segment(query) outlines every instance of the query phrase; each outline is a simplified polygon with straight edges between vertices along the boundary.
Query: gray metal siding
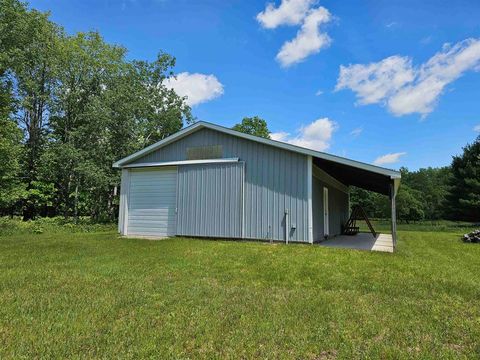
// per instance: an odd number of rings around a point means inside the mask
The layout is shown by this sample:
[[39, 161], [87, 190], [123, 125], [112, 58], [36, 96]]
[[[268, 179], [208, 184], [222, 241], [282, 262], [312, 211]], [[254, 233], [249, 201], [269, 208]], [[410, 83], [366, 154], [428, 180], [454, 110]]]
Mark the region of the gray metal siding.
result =
[[296, 226], [296, 230], [289, 233], [290, 241], [308, 242], [307, 156], [305, 155], [225, 134], [211, 129], [202, 129], [190, 135], [136, 160], [132, 163], [141, 163], [186, 160], [187, 147], [222, 145], [223, 158], [229, 158], [236, 157], [245, 162], [245, 238], [258, 239], [269, 239], [285, 241], [285, 209], [289, 210], [289, 223]]
[[330, 236], [333, 236], [341, 234], [343, 224], [348, 220], [349, 212], [349, 207], [348, 194], [332, 186], [327, 184], [316, 177], [313, 177], [312, 184], [312, 195], [313, 223], [314, 241], [319, 241], [324, 239], [324, 228], [323, 205], [323, 187], [327, 187], [329, 190], [329, 228]]
[[192, 165], [180, 166], [178, 174], [178, 190], [177, 235], [215, 237], [229, 237], [242, 238], [243, 203], [244, 162], [237, 163]]

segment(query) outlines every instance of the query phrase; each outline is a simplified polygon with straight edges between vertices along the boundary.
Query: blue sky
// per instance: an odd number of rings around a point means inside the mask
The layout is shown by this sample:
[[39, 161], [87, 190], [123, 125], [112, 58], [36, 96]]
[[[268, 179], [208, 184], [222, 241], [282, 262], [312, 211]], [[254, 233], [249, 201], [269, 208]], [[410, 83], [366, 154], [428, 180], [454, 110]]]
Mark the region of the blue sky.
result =
[[70, 32], [99, 30], [108, 42], [120, 44], [128, 49], [130, 58], [152, 60], [161, 49], [177, 57], [176, 73], [182, 74], [168, 85], [190, 96], [196, 118], [231, 127], [245, 116], [258, 115], [266, 120], [276, 139], [391, 168], [406, 166], [413, 170], [421, 167], [449, 165], [452, 155], [460, 153], [462, 146], [473, 141], [480, 131], [480, 1], [418, 1], [402, 0], [376, 1], [356, 0], [346, 1], [284, 0], [268, 1], [212, 0], [207, 1], [167, 0], [41, 0], [34, 0], [29, 5], [40, 10], [50, 10], [52, 19]]

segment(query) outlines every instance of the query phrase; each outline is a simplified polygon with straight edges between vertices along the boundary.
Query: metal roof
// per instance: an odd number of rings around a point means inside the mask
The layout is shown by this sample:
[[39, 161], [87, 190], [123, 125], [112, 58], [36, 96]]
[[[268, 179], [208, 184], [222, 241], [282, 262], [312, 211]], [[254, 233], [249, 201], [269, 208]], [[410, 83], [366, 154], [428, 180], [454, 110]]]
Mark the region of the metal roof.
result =
[[330, 154], [309, 149], [275, 140], [267, 139], [239, 132], [228, 128], [204, 121], [199, 121], [158, 142], [151, 145], [114, 163], [112, 167], [120, 167], [140, 157], [163, 147], [190, 134], [203, 128], [207, 128], [242, 138], [291, 151], [327, 160], [332, 161], [370, 171], [389, 176], [393, 178], [400, 178], [400, 172], [393, 170], [365, 163]]

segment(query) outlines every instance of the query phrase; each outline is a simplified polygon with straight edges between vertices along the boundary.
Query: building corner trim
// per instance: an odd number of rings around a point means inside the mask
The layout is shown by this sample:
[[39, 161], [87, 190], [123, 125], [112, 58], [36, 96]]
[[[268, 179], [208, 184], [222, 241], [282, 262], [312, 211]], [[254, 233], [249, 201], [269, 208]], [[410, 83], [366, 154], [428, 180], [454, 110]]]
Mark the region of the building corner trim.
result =
[[312, 244], [313, 244], [313, 219], [312, 196], [312, 182], [313, 176], [312, 171], [313, 167], [312, 156], [308, 155], [310, 156], [307, 156], [307, 198], [308, 200], [307, 205], [308, 221], [307, 219], [308, 233], [308, 242]]

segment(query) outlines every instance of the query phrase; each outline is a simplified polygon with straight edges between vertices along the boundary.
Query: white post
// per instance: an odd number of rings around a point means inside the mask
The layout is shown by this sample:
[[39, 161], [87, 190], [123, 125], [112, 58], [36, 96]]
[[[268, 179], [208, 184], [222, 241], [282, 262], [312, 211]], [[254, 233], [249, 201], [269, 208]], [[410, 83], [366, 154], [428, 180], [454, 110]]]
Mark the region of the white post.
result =
[[313, 171], [312, 164], [312, 156], [308, 156], [307, 159], [307, 183], [308, 211], [308, 242], [312, 244], [313, 244], [313, 220], [312, 197], [312, 169]]
[[393, 244], [394, 250], [396, 246], [397, 237], [396, 230], [396, 191], [394, 183], [392, 182], [390, 190], [391, 210], [391, 228]]
[[127, 235], [128, 229], [128, 201], [130, 182], [130, 174], [128, 169], [122, 169], [121, 181], [120, 194], [119, 217], [118, 230], [121, 235]]

